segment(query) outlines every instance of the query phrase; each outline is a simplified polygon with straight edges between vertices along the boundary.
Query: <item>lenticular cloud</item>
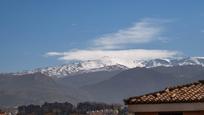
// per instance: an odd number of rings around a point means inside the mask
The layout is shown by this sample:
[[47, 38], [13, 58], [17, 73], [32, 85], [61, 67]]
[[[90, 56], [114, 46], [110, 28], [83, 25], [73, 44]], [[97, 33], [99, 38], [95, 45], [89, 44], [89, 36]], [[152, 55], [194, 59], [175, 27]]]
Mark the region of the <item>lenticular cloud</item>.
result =
[[118, 63], [119, 64], [128, 65], [135, 60], [143, 60], [161, 58], [168, 58], [174, 56], [178, 54], [179, 53], [174, 51], [160, 50], [154, 50], [136, 49], [129, 49], [127, 50], [78, 50], [66, 52], [49, 52], [45, 55], [50, 56], [58, 56], [58, 59], [68, 61], [77, 60], [81, 61], [92, 60], [101, 60], [107, 58], [105, 59], [109, 58], [108, 59]]

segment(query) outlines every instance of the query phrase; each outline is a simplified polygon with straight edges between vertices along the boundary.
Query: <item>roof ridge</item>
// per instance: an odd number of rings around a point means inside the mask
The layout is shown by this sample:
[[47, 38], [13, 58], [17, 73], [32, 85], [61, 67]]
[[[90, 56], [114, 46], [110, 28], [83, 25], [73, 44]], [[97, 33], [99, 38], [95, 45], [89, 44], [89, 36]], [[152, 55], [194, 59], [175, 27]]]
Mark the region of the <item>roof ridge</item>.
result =
[[177, 88], [181, 88], [187, 86], [187, 87], [192, 85], [196, 85], [200, 83], [204, 84], [204, 80], [200, 80], [192, 83], [183, 84], [175, 86], [169, 87], [164, 88], [167, 89], [168, 88], [170, 90]]
[[145, 96], [154, 95], [152, 96], [157, 96], [163, 93], [168, 92], [169, 92], [176, 89], [180, 89], [184, 87], [189, 87], [193, 85], [204, 84], [204, 80], [200, 80], [192, 83], [184, 84], [183, 84], [171, 87], [167, 87], [160, 91], [156, 91], [156, 92], [149, 93], [142, 95], [131, 97], [127, 99], [124, 100], [125, 104], [126, 104], [130, 101], [128, 100], [139, 98]]

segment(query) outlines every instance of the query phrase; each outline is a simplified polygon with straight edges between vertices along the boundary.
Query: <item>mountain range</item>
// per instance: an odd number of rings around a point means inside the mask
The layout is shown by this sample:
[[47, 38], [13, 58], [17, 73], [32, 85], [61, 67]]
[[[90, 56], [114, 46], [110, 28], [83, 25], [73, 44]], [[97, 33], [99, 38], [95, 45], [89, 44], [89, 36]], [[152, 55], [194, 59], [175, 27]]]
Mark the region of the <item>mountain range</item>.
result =
[[186, 58], [163, 59], [143, 60], [133, 60], [131, 66], [114, 61], [105, 59], [106, 60], [92, 60], [61, 65], [52, 67], [40, 68], [32, 70], [14, 73], [4, 73], [0, 74], [0, 101], [1, 105], [8, 106], [15, 106], [27, 104], [40, 104], [45, 102], [64, 101], [68, 101], [74, 104], [78, 102], [87, 101], [94, 101], [112, 103], [123, 103], [122, 100], [130, 96], [140, 95], [151, 92], [160, 90], [166, 87], [172, 86], [199, 80], [204, 79], [204, 57], [188, 57]]
[[38, 68], [33, 70], [14, 73], [12, 74], [16, 75], [20, 75], [34, 73], [41, 73], [49, 76], [58, 78], [67, 76], [71, 76], [84, 73], [88, 73], [100, 71], [112, 71], [120, 69], [122, 69], [124, 70], [133, 68], [138, 67], [144, 67], [148, 68], [162, 66], [168, 67], [173, 66], [192, 65], [199, 65], [204, 66], [204, 57], [190, 57], [182, 58], [162, 59], [157, 59], [145, 60], [147, 59], [141, 60], [134, 60], [130, 62], [126, 63], [120, 63], [122, 62], [112, 60], [106, 57], [106, 58], [99, 60], [89, 60], [87, 61], [77, 62], [69, 64], [65, 64], [57, 66], [42, 68]]

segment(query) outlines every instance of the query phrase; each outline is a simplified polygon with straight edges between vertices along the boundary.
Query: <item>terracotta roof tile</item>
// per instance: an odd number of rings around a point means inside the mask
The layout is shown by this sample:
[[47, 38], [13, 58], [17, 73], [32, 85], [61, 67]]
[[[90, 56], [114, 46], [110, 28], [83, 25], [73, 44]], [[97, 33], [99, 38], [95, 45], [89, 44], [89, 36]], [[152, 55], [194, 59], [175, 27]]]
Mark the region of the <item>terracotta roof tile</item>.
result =
[[170, 88], [166, 88], [165, 90], [157, 92], [144, 95], [141, 96], [131, 97], [125, 100], [125, 104], [148, 104], [171, 103], [181, 103], [198, 102], [204, 102], [204, 81], [199, 81], [197, 82], [185, 85], [178, 86]]

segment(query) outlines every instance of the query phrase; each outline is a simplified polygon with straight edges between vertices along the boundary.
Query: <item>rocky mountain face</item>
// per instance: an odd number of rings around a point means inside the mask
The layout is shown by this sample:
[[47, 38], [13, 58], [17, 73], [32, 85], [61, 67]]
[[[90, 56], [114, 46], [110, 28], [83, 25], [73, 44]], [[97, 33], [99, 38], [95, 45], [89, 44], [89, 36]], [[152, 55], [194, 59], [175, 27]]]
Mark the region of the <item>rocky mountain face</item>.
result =
[[94, 100], [101, 101], [118, 103], [116, 102], [122, 102], [122, 99], [132, 96], [142, 95], [148, 93], [157, 91], [166, 88], [164, 87], [169, 87], [173, 86], [192, 82], [204, 79], [204, 67], [197, 65], [182, 65], [184, 66], [163, 67], [144, 68], [140, 68], [140, 67], [127, 70], [120, 73], [109, 79], [96, 84], [88, 85], [90, 86], [80, 87], [84, 90], [85, 90], [95, 98]]
[[[39, 73], [33, 73], [35, 74], [17, 75], [0, 75], [0, 102], [2, 106], [14, 106], [32, 104], [41, 104], [45, 102], [52, 102], [57, 101], [61, 102], [68, 101], [74, 103], [80, 102], [79, 101], [79, 100], [83, 101], [81, 97], [83, 92], [82, 91], [78, 91], [74, 88], [70, 87], [64, 87], [51, 78], [43, 74]], [[83, 99], [87, 100], [83, 93]]]

